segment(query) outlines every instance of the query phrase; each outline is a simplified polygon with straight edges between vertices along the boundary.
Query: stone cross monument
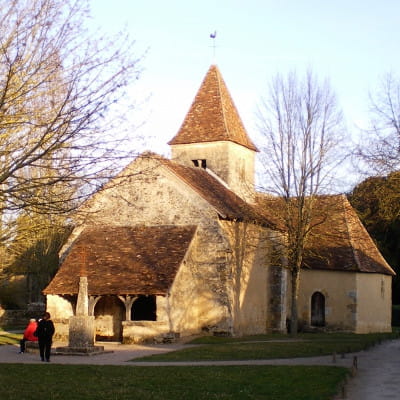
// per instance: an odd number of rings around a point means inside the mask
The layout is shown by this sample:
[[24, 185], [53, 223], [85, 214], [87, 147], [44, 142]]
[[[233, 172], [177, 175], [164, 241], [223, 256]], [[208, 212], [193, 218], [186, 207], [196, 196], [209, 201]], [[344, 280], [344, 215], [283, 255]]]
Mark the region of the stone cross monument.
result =
[[94, 346], [95, 330], [95, 318], [93, 315], [89, 315], [88, 279], [85, 272], [86, 268], [85, 262], [86, 262], [85, 256], [83, 253], [82, 262], [81, 275], [79, 279], [79, 285], [75, 315], [69, 318], [69, 342], [67, 347], [56, 348], [56, 352], [59, 354], [82, 355], [99, 354], [104, 352], [104, 346]]
[[95, 333], [94, 316], [89, 316], [88, 309], [88, 281], [86, 276], [81, 276], [79, 282], [79, 288], [76, 307], [76, 315], [70, 318], [69, 323], [69, 347], [74, 348], [92, 348], [94, 345], [94, 335]]

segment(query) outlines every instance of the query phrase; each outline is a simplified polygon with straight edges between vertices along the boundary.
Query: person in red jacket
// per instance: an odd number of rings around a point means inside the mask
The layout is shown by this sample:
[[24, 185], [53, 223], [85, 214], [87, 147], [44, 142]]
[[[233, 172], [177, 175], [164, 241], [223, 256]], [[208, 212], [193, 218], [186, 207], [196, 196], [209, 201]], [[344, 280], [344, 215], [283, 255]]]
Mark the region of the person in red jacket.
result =
[[24, 332], [23, 337], [20, 342], [20, 353], [24, 353], [25, 351], [25, 342], [28, 341], [33, 341], [37, 343], [38, 339], [34, 334], [37, 328], [37, 323], [36, 319], [30, 319], [30, 320]]

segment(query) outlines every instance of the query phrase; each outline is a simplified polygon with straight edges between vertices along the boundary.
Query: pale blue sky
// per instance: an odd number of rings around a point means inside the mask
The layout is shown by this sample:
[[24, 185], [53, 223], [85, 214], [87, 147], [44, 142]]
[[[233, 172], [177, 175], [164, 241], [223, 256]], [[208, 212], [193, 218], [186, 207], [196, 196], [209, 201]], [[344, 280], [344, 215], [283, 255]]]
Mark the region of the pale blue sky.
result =
[[148, 53], [142, 64], [144, 70], [137, 88], [133, 90], [132, 96], [144, 97], [147, 93], [152, 96], [146, 104], [146, 113], [140, 115], [147, 121], [142, 131], [145, 135], [154, 137], [148, 140], [148, 149], [166, 153], [165, 143], [175, 135], [210, 64], [214, 63], [210, 33], [217, 30], [215, 62], [219, 67], [250, 135], [254, 137], [255, 106], [265, 92], [269, 81], [277, 71], [284, 72], [295, 68], [301, 72], [310, 66], [320, 78], [329, 78], [332, 87], [337, 94], [350, 129], [366, 120], [367, 99], [368, 91], [375, 88], [381, 75], [389, 71], [395, 71], [399, 64], [400, 0], [338, 0], [334, 1], [314, 0], [230, 0], [175, 1], [91, 0], [94, 20], [106, 30], [115, 31], [126, 26], [137, 43], [138, 54], [148, 47]]

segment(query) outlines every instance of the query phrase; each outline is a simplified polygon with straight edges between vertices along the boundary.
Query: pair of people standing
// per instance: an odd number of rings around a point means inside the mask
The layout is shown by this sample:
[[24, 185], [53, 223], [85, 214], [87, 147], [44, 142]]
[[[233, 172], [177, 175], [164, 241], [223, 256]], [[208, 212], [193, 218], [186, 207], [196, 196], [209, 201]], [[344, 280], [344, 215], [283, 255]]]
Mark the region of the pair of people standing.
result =
[[39, 349], [41, 361], [45, 361], [49, 362], [50, 359], [52, 340], [55, 330], [54, 325], [50, 318], [50, 315], [47, 311], [37, 323], [36, 319], [31, 319], [29, 323], [24, 332], [23, 337], [20, 342], [20, 353], [25, 353], [25, 345], [26, 341], [39, 342]]

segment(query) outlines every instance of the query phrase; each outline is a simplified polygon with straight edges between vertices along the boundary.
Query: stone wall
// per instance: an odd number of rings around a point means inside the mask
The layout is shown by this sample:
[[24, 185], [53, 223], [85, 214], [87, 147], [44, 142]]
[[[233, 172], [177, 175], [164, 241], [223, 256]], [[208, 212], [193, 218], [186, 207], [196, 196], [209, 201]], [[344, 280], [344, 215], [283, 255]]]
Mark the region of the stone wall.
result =
[[26, 326], [31, 318], [38, 318], [43, 314], [36, 312], [30, 312], [26, 310], [10, 310], [0, 309], [0, 326], [4, 327], [5, 326], [20, 327], [22, 328]]
[[[245, 335], [264, 334], [270, 327], [271, 311], [269, 305], [271, 296], [278, 294], [271, 291], [271, 242], [268, 230], [257, 225], [244, 222], [220, 221], [231, 244], [231, 252], [229, 256], [229, 277], [226, 281], [227, 290], [230, 294], [230, 313], [233, 319], [232, 332], [238, 336]], [[276, 324], [280, 325], [279, 319], [281, 315], [276, 314]]]
[[392, 312], [392, 286], [391, 288], [392, 277], [388, 275], [364, 273], [359, 273], [356, 278], [358, 295], [357, 296], [357, 310], [356, 333], [383, 332], [391, 332], [392, 328], [391, 324]]
[[168, 324], [166, 322], [152, 321], [122, 321], [123, 331], [123, 343], [126, 344], [138, 343], [147, 342], [154, 342], [157, 338], [170, 332]]
[[28, 323], [31, 318], [35, 318], [37, 319], [41, 317], [45, 311], [46, 307], [44, 303], [29, 303], [27, 309], [17, 310], [4, 309], [0, 305], [0, 326], [25, 327]]
[[299, 319], [305, 326], [309, 326], [311, 321], [311, 296], [316, 292], [322, 293], [325, 298], [325, 306], [326, 330], [334, 330], [351, 331], [357, 333], [380, 332], [387, 332], [391, 330], [391, 277], [381, 274], [318, 270], [303, 270], [300, 277], [299, 314]]
[[334, 330], [355, 331], [357, 315], [357, 301], [356, 274], [351, 272], [332, 271], [320, 270], [309, 270], [303, 269], [300, 276], [300, 284], [298, 304], [299, 325], [307, 327], [311, 325], [311, 297], [316, 292], [322, 293], [325, 298], [325, 311], [326, 329]]

